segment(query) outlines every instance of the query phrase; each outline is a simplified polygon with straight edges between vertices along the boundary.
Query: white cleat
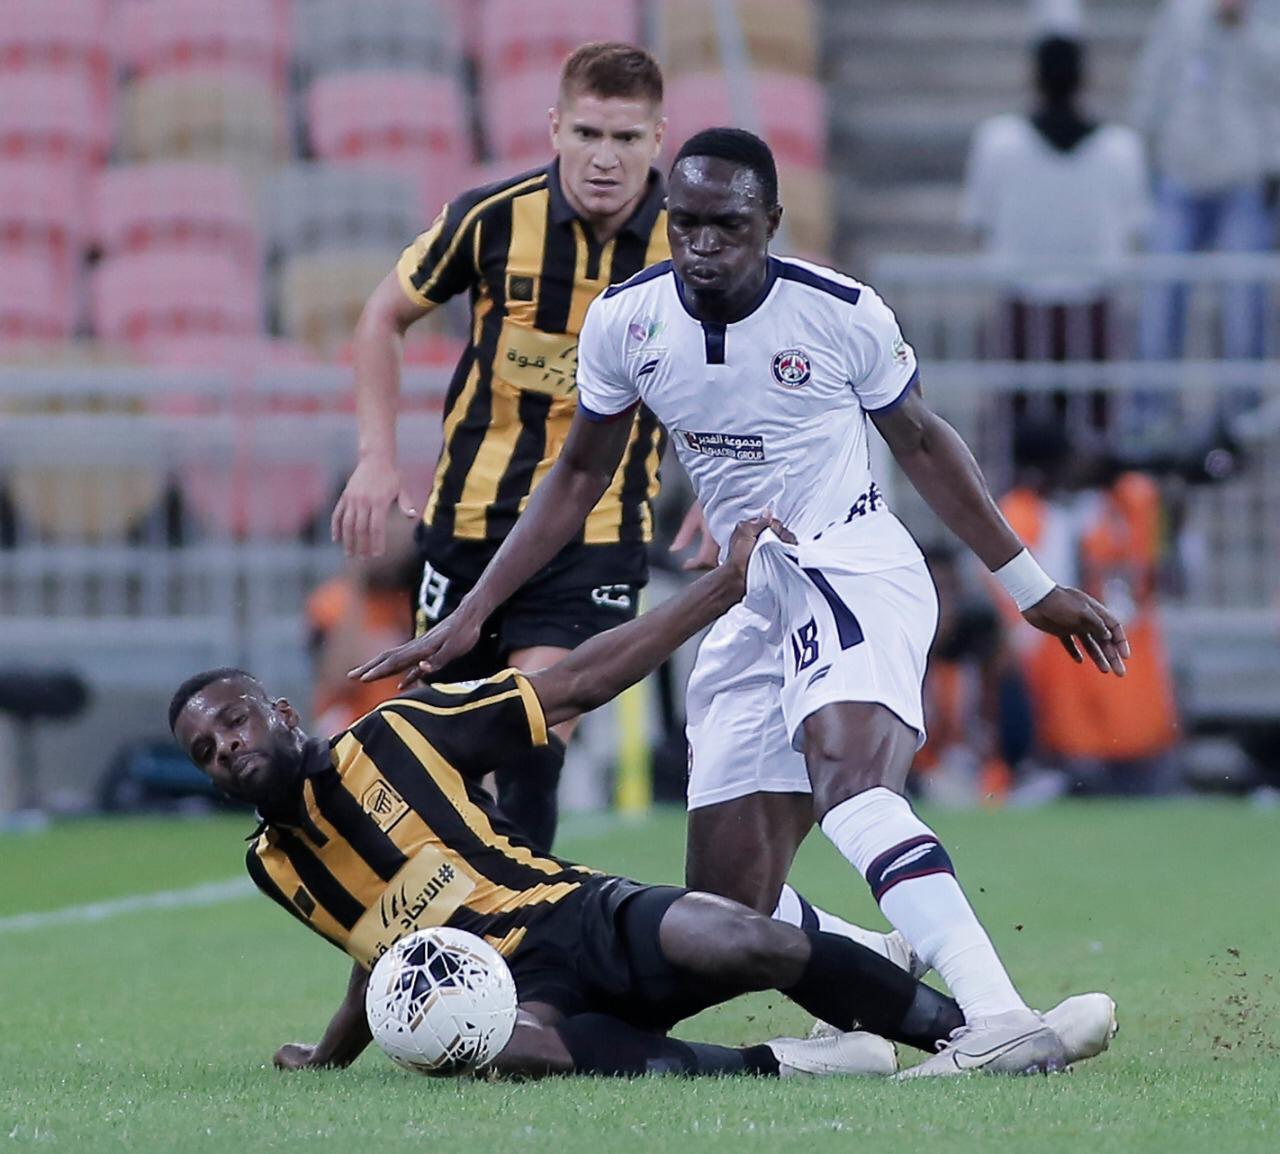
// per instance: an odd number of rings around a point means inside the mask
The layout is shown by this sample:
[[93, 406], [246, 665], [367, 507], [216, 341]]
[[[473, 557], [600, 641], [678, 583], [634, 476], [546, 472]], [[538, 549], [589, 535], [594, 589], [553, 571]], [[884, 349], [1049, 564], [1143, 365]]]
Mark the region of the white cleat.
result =
[[779, 1062], [779, 1077], [814, 1076], [889, 1076], [897, 1071], [896, 1049], [890, 1041], [871, 1033], [852, 1031], [815, 1039], [779, 1038], [766, 1042]]
[[904, 970], [914, 979], [921, 980], [931, 971], [932, 966], [918, 955], [904, 936], [899, 931], [895, 930], [884, 936], [885, 951], [887, 958], [900, 968]]
[[[883, 949], [879, 951], [891, 962], [917, 980], [922, 980], [933, 968], [919, 956], [904, 936], [899, 931], [895, 930], [880, 936]], [[821, 1020], [815, 1020], [807, 1037], [811, 1040], [833, 1037], [841, 1033], [838, 1028]], [[867, 948], [876, 949], [875, 945]]]
[[1068, 1064], [1093, 1058], [1107, 1049], [1118, 1031], [1115, 1003], [1106, 993], [1095, 992], [1070, 997], [1040, 1016], [1043, 1022], [1053, 1030], [1062, 1041]]
[[1054, 1030], [1032, 1011], [1018, 1010], [976, 1021], [955, 1030], [949, 1040], [939, 1044], [939, 1052], [896, 1076], [901, 1080], [925, 1077], [953, 1076], [979, 1071], [987, 1073], [1016, 1075], [1058, 1072], [1066, 1068], [1068, 1061], [1063, 1043]]

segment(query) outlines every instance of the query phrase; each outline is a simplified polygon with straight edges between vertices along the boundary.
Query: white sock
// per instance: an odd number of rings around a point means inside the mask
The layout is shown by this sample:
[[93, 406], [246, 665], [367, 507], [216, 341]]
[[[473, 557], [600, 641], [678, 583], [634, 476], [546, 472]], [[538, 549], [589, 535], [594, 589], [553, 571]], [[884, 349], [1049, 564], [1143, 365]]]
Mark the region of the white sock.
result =
[[858, 943], [885, 957], [889, 957], [886, 935], [860, 927], [811, 904], [788, 884], [783, 884], [778, 903], [772, 915], [773, 919], [804, 929], [815, 929], [840, 936]]
[[888, 920], [905, 936], [920, 957], [935, 967], [970, 1022], [1027, 1007], [1017, 992], [952, 872], [951, 862], [934, 834], [914, 813], [905, 798], [882, 786], [852, 797], [832, 808], [821, 821], [823, 831], [849, 862], [865, 877]]

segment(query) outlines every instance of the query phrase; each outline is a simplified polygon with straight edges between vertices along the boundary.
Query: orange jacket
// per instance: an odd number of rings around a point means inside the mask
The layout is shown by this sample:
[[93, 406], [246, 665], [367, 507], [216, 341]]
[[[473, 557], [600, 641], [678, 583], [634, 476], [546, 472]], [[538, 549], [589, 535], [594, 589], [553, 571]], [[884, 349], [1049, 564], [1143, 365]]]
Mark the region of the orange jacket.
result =
[[[1091, 666], [1077, 667], [1055, 638], [1036, 634], [1021, 620], [1014, 627], [1023, 634], [1019, 649], [1035, 711], [1038, 741], [1044, 752], [1065, 757], [1088, 757], [1111, 761], [1144, 758], [1166, 752], [1178, 739], [1178, 719], [1166, 652], [1156, 610], [1156, 568], [1158, 560], [1161, 518], [1158, 491], [1149, 477], [1128, 472], [1103, 493], [1096, 513], [1076, 538], [1081, 588], [1105, 602], [1121, 617], [1133, 651], [1127, 675], [1120, 679], [1099, 674]], [[1054, 507], [1032, 491], [1023, 489], [1010, 492], [1000, 504], [1014, 530], [1034, 552]], [[1010, 618], [1019, 615], [1005, 596], [1001, 602]]]

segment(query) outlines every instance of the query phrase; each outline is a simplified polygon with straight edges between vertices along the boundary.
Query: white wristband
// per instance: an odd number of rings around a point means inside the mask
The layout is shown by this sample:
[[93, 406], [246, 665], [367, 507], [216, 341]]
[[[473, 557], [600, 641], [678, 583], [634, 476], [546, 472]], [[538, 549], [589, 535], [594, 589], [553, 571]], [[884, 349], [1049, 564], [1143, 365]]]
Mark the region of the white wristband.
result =
[[1029, 551], [1025, 548], [992, 574], [1016, 603], [1018, 609], [1021, 613], [1038, 603], [1056, 587], [1056, 582], [1043, 570]]

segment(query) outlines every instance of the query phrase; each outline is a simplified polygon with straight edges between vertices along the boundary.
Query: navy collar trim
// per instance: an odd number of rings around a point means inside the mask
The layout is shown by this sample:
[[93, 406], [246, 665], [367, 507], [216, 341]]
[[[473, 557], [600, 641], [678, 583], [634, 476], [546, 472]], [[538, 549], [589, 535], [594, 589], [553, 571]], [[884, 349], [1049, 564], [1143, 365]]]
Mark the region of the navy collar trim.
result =
[[[658, 169], [650, 168], [647, 192], [619, 232], [632, 232], [642, 239], [647, 239], [652, 231], [664, 203], [666, 194], [664, 180]], [[561, 182], [559, 161], [557, 157], [548, 167], [549, 219], [552, 224], [561, 225], [582, 219], [565, 196]]]
[[[770, 255], [767, 259], [766, 274], [763, 285], [742, 316], [728, 324], [732, 325], [740, 323], [755, 313], [765, 302], [781, 274], [781, 262]], [[716, 322], [704, 321], [694, 310], [686, 296], [681, 279], [677, 273], [673, 278], [680, 303], [688, 315], [700, 324], [723, 328], [728, 327]]]

